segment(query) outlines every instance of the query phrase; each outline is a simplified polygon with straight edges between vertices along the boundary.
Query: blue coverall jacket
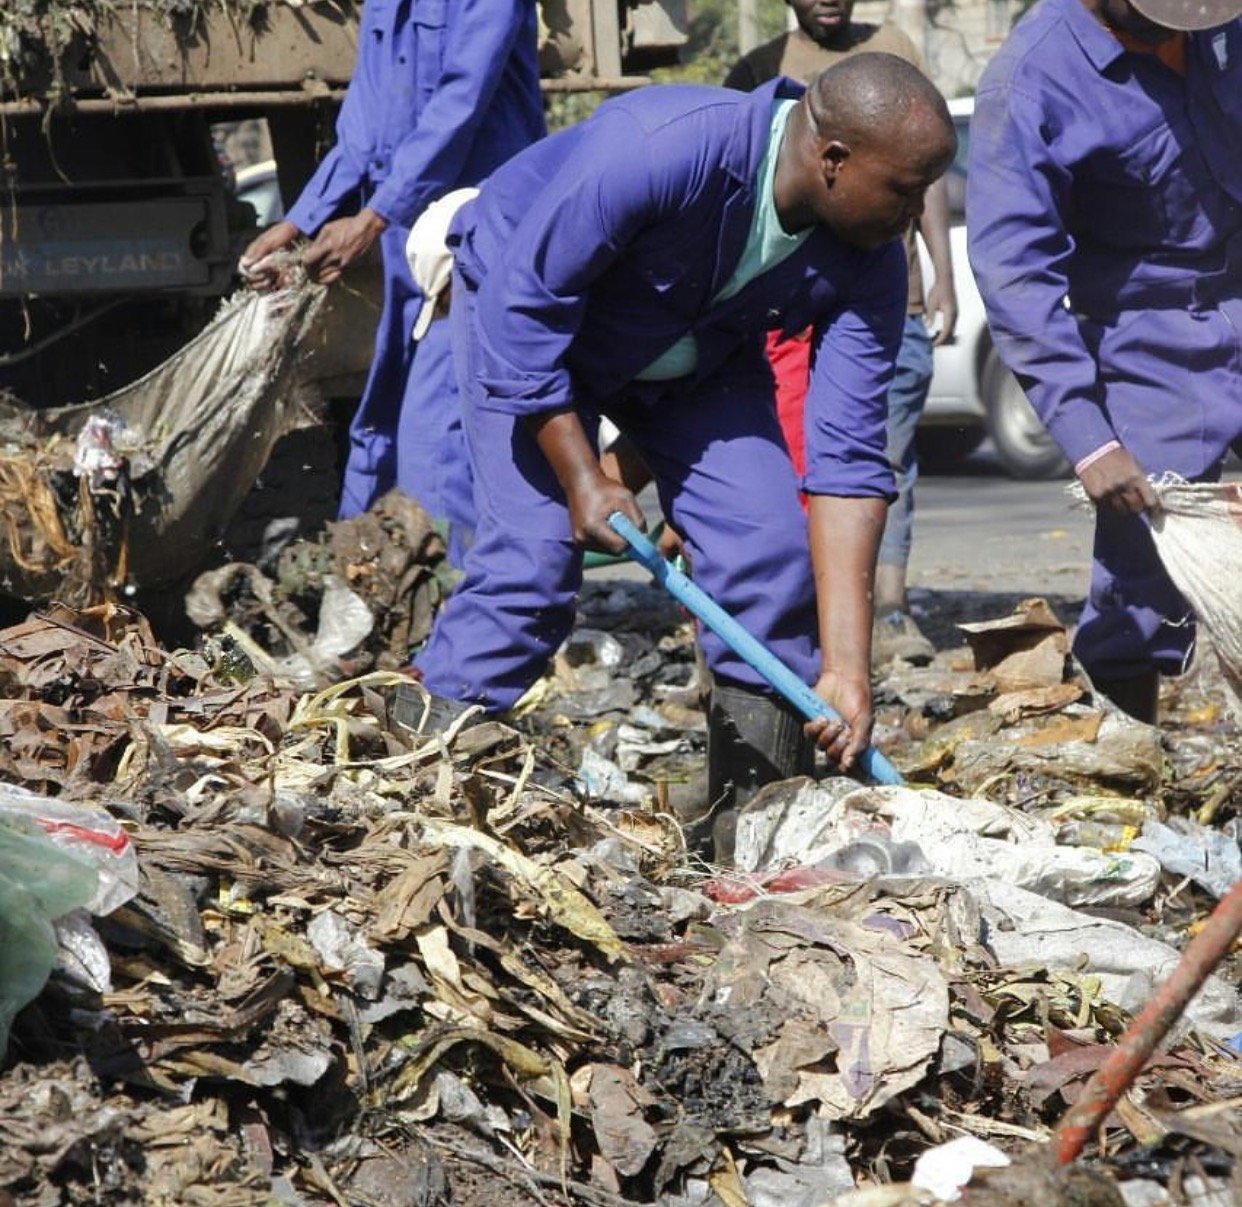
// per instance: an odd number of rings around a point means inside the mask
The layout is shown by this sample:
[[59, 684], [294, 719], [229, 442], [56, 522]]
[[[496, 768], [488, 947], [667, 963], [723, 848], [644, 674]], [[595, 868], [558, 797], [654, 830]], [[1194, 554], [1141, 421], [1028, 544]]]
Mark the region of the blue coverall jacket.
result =
[[[368, 206], [390, 223], [381, 240], [385, 272], [385, 293], [372, 368], [351, 434], [352, 448], [344, 486], [342, 515], [363, 510], [397, 481], [435, 515], [471, 506], [468, 480], [445, 480], [467, 473], [445, 325], [436, 323], [416, 354], [409, 336], [422, 298], [409, 274], [404, 245], [410, 224], [431, 201], [458, 187], [475, 184], [545, 132], [537, 59], [537, 18], [534, 0], [366, 0], [360, 29], [357, 65], [337, 121], [337, 140], [286, 217], [305, 234], [314, 235], [325, 222]], [[396, 427], [405, 407], [413, 442], [406, 467], [398, 464]]]
[[[801, 96], [803, 86], [782, 79], [749, 94], [713, 88], [658, 86], [610, 101], [588, 121], [523, 151], [485, 182], [481, 195], [458, 214], [450, 234], [458, 262], [451, 321], [475, 473], [480, 519], [465, 574], [417, 661], [432, 692], [506, 708], [532, 683], [568, 630], [581, 572], [562, 491], [523, 418], [572, 405], [587, 417], [605, 413], [633, 440], [656, 478], [665, 512], [686, 538], [699, 583], [809, 681], [818, 670], [814, 583], [795, 475], [776, 420], [773, 381], [762, 347], [767, 330], [815, 327], [818, 352], [807, 402], [808, 489], [819, 494], [890, 498], [895, 484], [886, 453], [886, 398], [907, 309], [907, 267], [901, 242], [861, 251], [819, 226], [793, 254], [724, 301], [716, 301], [745, 248], [776, 98]], [[636, 381], [639, 374], [688, 332], [698, 344], [697, 366], [689, 375], [668, 381]], [[708, 661], [720, 678], [758, 686], [758, 676], [710, 634], [703, 634]]]
[[[1242, 21], [1188, 35], [1184, 77], [1149, 53], [1129, 51], [1076, 0], [1043, 0], [1017, 26], [983, 74], [972, 121], [967, 201], [968, 248], [998, 352], [1019, 378], [1047, 428], [1074, 463], [1117, 439], [1150, 475], [1170, 471], [1192, 480], [1216, 477], [1228, 448], [1242, 433]], [[1193, 635], [1185, 604], [1162, 569], [1143, 521], [1099, 513], [1092, 587], [1074, 648], [1088, 670], [1109, 679], [1156, 667], [1170, 673], [1181, 668]]]
[[483, 407], [517, 415], [578, 403], [600, 410], [624, 391], [633, 398], [667, 396], [670, 384], [636, 382], [637, 375], [688, 331], [698, 342], [698, 367], [676, 383], [676, 394], [692, 394], [741, 349], [759, 353], [766, 330], [793, 333], [815, 326], [818, 355], [808, 396], [808, 490], [821, 493], [890, 495], [894, 484], [885, 449], [886, 392], [905, 314], [893, 299], [908, 284], [898, 245], [867, 251], [848, 246], [825, 228], [816, 228], [798, 251], [721, 304], [713, 300], [732, 275], [746, 241], [775, 98], [802, 96], [803, 86], [782, 78], [750, 94], [688, 86], [650, 88], [604, 105], [592, 120], [543, 141], [496, 173], [482, 196], [462, 210], [454, 224], [459, 272], [477, 294]]

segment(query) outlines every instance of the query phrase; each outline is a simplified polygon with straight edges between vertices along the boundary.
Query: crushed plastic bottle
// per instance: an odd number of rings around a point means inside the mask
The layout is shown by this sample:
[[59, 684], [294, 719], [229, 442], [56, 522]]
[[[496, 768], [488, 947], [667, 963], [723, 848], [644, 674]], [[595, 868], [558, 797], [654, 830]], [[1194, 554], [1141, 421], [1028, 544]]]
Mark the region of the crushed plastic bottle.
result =
[[1108, 853], [1126, 852], [1140, 832], [1139, 827], [1120, 823], [1090, 820], [1074, 820], [1063, 823], [1056, 832], [1056, 842], [1061, 845], [1093, 848]]
[[820, 862], [820, 866], [850, 872], [866, 878], [890, 875], [929, 875], [934, 870], [920, 847], [915, 842], [895, 841], [879, 833], [858, 837]]

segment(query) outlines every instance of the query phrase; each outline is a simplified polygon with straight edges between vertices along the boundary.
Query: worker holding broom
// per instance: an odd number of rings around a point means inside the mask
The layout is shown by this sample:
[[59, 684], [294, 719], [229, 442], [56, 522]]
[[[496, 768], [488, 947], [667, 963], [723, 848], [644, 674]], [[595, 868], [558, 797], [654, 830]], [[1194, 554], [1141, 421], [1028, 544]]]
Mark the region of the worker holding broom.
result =
[[[451, 323], [480, 518], [464, 579], [444, 607], [413, 669], [433, 697], [431, 725], [442, 726], [469, 704], [503, 712], [535, 681], [570, 630], [585, 545], [619, 552], [623, 543], [606, 521], [614, 510], [642, 523], [634, 495], [599, 469], [592, 432], [605, 415], [630, 439], [654, 475], [665, 513], [685, 539], [699, 584], [837, 710], [841, 720], [811, 723], [808, 734], [846, 769], [867, 746], [872, 725], [869, 667], [871, 596], [877, 546], [895, 482], [885, 451], [885, 402], [905, 318], [908, 273], [900, 237], [954, 154], [956, 137], [943, 99], [920, 72], [895, 56], [873, 53], [842, 62], [803, 87], [780, 79], [748, 95], [716, 88], [656, 86], [605, 103], [592, 118], [515, 156], [457, 214], [448, 239], [456, 248]], [[761, 783], [799, 773], [808, 750], [799, 716], [768, 693], [757, 673], [709, 631], [701, 639], [714, 680], [709, 739], [709, 793], [729, 806]], [[809, 529], [775, 413], [773, 380], [762, 350], [766, 330], [814, 328], [819, 355], [807, 402]], [[397, 693], [395, 720], [417, 724], [423, 697], [413, 685]]]
[[1157, 718], [1158, 676], [1183, 671], [1195, 636], [1190, 610], [1160, 562], [1147, 524], [1159, 501], [1149, 477], [1172, 473], [1190, 481], [1215, 481], [1229, 448], [1242, 438], [1242, 20], [1242, 0], [1045, 0], [1019, 23], [981, 78], [973, 120], [967, 198], [969, 249], [997, 350], [1027, 391], [1032, 404], [1072, 464], [1097, 513], [1092, 581], [1073, 649], [1097, 689], [1128, 714], [1153, 724]]

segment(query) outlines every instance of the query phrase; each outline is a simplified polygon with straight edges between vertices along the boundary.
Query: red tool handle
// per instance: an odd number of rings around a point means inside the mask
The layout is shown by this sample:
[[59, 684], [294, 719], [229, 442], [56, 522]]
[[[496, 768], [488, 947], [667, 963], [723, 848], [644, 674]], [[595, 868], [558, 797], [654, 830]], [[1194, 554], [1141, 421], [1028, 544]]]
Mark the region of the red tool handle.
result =
[[1128, 1028], [1117, 1047], [1091, 1077], [1078, 1101], [1066, 1114], [1054, 1134], [1053, 1145], [1059, 1164], [1071, 1163], [1144, 1066], [1164, 1036], [1242, 932], [1242, 882], [1237, 883], [1218, 904], [1199, 933], [1188, 946], [1172, 974], [1157, 989], [1149, 1003]]

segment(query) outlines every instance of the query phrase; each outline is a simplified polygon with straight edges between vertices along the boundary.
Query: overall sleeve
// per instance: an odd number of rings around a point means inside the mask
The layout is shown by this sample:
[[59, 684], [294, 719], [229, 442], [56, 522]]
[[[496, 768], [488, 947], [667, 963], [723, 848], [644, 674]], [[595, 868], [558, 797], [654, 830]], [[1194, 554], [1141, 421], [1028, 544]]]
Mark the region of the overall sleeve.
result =
[[861, 281], [844, 307], [823, 325], [816, 324], [814, 359], [805, 407], [807, 469], [804, 488], [811, 495], [895, 498], [895, 479], [887, 453], [887, 401], [905, 321], [908, 297], [908, 268], [903, 244], [895, 241], [874, 254], [859, 276]]
[[413, 131], [395, 148], [390, 172], [369, 201], [370, 207], [391, 223], [408, 226], [429, 203], [455, 186], [484, 116], [488, 113], [508, 59], [522, 28], [532, 0], [453, 0], [444, 39], [442, 71]]
[[1075, 317], [1065, 306], [1068, 289], [1066, 266], [1075, 245], [1067, 226], [1072, 179], [1069, 170], [1056, 159], [1035, 101], [1010, 86], [979, 95], [971, 125], [971, 151], [967, 185], [967, 224], [969, 257], [985, 306], [993, 341], [1002, 359], [1015, 374], [1051, 435], [1073, 464], [1117, 438], [1099, 402], [1096, 362], [1085, 344]]
[[642, 129], [626, 113], [600, 113], [590, 120], [591, 130], [530, 203], [499, 262], [490, 264], [476, 295], [481, 376], [487, 408], [519, 416], [571, 406], [575, 397], [565, 357], [583, 321], [591, 285], [622, 254], [642, 228], [676, 207], [679, 193], [671, 172], [653, 168], [650, 143]]
[[366, 49], [372, 44], [364, 39], [359, 43], [362, 48], [336, 123], [336, 142], [324, 157], [286, 216], [304, 235], [314, 236], [324, 224], [347, 210], [346, 203], [360, 198], [360, 190], [366, 178], [366, 150], [374, 140], [371, 130], [376, 122], [367, 112], [367, 97], [376, 95], [370, 79], [373, 68]]

